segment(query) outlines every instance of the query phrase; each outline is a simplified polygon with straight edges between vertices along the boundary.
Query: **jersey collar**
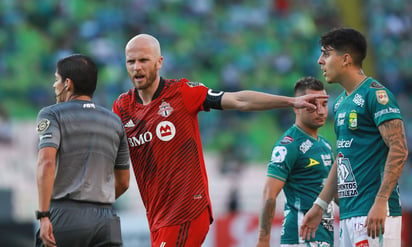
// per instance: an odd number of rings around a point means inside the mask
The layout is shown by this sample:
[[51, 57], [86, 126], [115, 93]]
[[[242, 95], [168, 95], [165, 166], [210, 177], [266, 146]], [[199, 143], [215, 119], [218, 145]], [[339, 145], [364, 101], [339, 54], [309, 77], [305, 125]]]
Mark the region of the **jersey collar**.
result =
[[[158, 96], [159, 98], [159, 96], [163, 89], [165, 84], [165, 80], [161, 77], [160, 78], [159, 85], [152, 98], [152, 101], [156, 99]], [[135, 90], [136, 94], [136, 99], [138, 103], [143, 104], [143, 102], [138, 93], [138, 90], [137, 89]]]

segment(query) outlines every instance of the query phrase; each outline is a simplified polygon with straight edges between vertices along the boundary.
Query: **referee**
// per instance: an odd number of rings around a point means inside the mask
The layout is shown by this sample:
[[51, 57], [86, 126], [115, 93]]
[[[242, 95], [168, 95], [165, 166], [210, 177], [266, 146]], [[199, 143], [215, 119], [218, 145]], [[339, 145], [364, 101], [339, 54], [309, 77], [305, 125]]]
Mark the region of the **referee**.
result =
[[39, 137], [39, 148], [36, 174], [39, 200], [39, 209], [36, 213], [36, 217], [40, 222], [40, 228], [36, 234], [36, 246], [82, 247], [93, 246], [122, 246], [120, 220], [113, 210], [112, 205], [118, 197], [128, 189], [129, 183], [129, 154], [127, 140], [123, 126], [119, 118], [112, 112], [100, 106], [94, 104], [91, 100], [97, 84], [97, 68], [95, 64], [88, 56], [76, 54], [64, 58], [58, 61], [53, 87], [56, 94], [57, 104], [43, 108], [39, 113], [37, 119], [37, 130]]

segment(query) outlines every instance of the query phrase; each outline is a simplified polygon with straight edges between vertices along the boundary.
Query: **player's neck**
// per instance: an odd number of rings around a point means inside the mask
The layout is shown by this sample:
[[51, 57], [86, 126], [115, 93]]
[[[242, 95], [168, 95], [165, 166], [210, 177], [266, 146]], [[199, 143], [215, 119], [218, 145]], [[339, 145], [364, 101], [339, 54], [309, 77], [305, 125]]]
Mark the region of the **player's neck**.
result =
[[306, 134], [314, 138], [314, 139], [318, 139], [318, 129], [314, 129], [310, 128], [303, 124], [296, 122], [295, 125]]
[[367, 77], [363, 72], [362, 69], [359, 69], [359, 70], [349, 74], [348, 75], [341, 83], [342, 86], [345, 90], [347, 95], [349, 95], [353, 93], [362, 83]]
[[87, 101], [91, 101], [91, 97], [86, 95], [70, 95], [69, 100], [68, 98], [69, 102], [71, 100], [80, 100]]
[[160, 82], [160, 78], [157, 78], [150, 87], [143, 89], [138, 89], [138, 93], [140, 98], [142, 101], [143, 105], [147, 105], [150, 104], [153, 99], [153, 97], [157, 90], [159, 86]]

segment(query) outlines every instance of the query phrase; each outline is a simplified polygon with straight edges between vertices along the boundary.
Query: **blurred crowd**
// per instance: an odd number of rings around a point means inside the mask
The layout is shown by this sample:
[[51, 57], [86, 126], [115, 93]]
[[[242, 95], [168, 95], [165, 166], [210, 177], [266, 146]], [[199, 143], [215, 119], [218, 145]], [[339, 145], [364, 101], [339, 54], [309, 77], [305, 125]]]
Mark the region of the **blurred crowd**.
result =
[[[110, 109], [114, 99], [132, 86], [124, 67], [124, 46], [131, 37], [139, 33], [149, 33], [158, 38], [161, 44], [164, 61], [161, 75], [168, 78], [184, 78], [202, 82], [209, 87], [228, 91], [250, 89], [291, 96], [294, 83], [300, 77], [310, 75], [323, 79], [317, 60], [320, 53], [319, 34], [336, 26], [344, 26], [340, 1], [326, 0], [219, 0], [131, 0], [113, 1], [91, 0], [41, 0], [37, 1], [11, 0], [1, 0], [0, 5], [0, 140], [10, 141], [9, 131], [11, 119], [34, 119], [40, 108], [55, 102], [52, 86], [56, 61], [63, 56], [73, 53], [84, 53], [93, 57], [99, 65], [99, 83], [94, 100]], [[412, 66], [412, 2], [405, 0], [367, 0], [360, 3], [364, 30], [370, 45], [369, 56], [373, 58], [368, 74], [379, 80], [396, 94], [402, 109], [407, 129], [409, 143], [412, 143], [412, 111], [407, 110], [412, 100], [412, 70], [408, 69]], [[275, 139], [293, 122], [293, 112], [289, 110], [279, 110], [264, 113], [214, 112], [199, 115], [205, 149], [212, 151], [225, 150], [244, 161], [253, 160], [267, 161]], [[334, 135], [331, 119], [320, 133], [333, 142]], [[327, 86], [332, 101], [341, 87]]]

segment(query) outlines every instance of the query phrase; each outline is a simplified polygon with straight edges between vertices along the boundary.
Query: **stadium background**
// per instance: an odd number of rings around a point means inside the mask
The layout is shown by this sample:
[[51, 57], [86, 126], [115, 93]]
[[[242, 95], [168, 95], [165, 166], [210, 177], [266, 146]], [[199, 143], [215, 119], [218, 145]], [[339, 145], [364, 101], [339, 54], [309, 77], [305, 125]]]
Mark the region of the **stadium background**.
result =
[[[159, 39], [165, 60], [160, 74], [167, 78], [185, 78], [202, 82], [209, 87], [229, 91], [248, 89], [292, 96], [294, 82], [300, 77], [310, 75], [323, 80], [317, 61], [320, 51], [318, 43], [320, 34], [336, 26], [350, 26], [358, 29], [366, 35], [369, 43], [368, 57], [364, 67], [367, 74], [373, 76], [394, 92], [400, 104], [404, 116], [408, 140], [411, 144], [412, 114], [410, 108], [412, 97], [412, 2], [407, 0], [253, 0], [125, 0], [121, 1], [87, 0], [46, 0], [31, 1], [0, 0], [0, 169], [0, 246], [32, 246], [35, 223], [33, 211], [37, 208], [37, 194], [35, 176], [37, 140], [34, 120], [39, 109], [55, 102], [52, 86], [56, 60], [71, 53], [84, 53], [93, 57], [99, 65], [99, 82], [95, 97], [96, 102], [110, 108], [114, 99], [132, 86], [124, 67], [124, 44], [137, 33], [150, 33]], [[259, 211], [266, 167], [274, 142], [294, 121], [293, 111], [289, 109], [254, 113], [220, 112], [200, 113], [199, 120], [206, 156], [215, 221], [204, 246], [253, 246], [257, 236], [257, 216]], [[125, 246], [148, 246], [149, 238], [145, 213], [132, 176], [130, 190], [115, 204], [122, 218]], [[410, 222], [412, 209], [412, 170], [409, 158], [400, 181], [404, 216], [403, 246], [412, 246]], [[272, 234], [275, 245], [279, 238], [282, 206], [278, 206]], [[327, 123], [320, 132], [333, 143], [335, 142], [331, 113]], [[326, 85], [332, 102], [341, 88], [337, 85]]]

